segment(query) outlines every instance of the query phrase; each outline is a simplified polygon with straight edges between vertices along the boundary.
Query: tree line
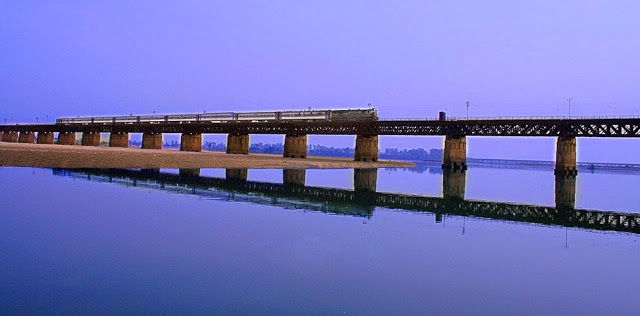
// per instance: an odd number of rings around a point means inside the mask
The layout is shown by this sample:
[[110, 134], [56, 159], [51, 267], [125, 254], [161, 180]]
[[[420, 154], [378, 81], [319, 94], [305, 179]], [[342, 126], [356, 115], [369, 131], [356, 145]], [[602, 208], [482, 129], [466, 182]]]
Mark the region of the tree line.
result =
[[[443, 156], [443, 149], [425, 149], [421, 148], [407, 149], [387, 148], [380, 152], [380, 159], [407, 160], [441, 160]], [[356, 149], [347, 147], [329, 147], [321, 145], [308, 145], [308, 156], [315, 156], [338, 157], [353, 157]], [[251, 143], [249, 148], [250, 153], [267, 154], [283, 154], [285, 146], [281, 143]], [[203, 144], [203, 150], [225, 152], [226, 150], [226, 144], [222, 143], [205, 141]], [[170, 148], [180, 148], [180, 142], [175, 140], [163, 143], [163, 147]], [[140, 147], [142, 142], [131, 140], [129, 146], [136, 147]]]

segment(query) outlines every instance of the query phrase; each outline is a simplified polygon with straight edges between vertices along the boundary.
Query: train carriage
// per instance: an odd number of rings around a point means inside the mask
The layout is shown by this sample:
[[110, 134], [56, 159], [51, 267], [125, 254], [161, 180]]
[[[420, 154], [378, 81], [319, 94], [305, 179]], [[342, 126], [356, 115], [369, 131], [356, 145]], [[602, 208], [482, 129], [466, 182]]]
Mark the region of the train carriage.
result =
[[352, 110], [331, 110], [329, 119], [333, 121], [340, 121], [361, 120], [377, 120], [378, 118], [376, 109], [356, 110]]
[[88, 117], [79, 117], [77, 118], [73, 118], [71, 119], [72, 123], [77, 124], [89, 124], [94, 122], [94, 118]]
[[242, 113], [237, 113], [236, 116], [236, 120], [241, 121], [263, 121], [276, 120], [277, 118], [277, 113], [279, 112], [246, 112]]
[[204, 113], [199, 115], [199, 120], [202, 122], [217, 122], [232, 121], [236, 118], [235, 117], [233, 112], [228, 112], [224, 113]]
[[75, 118], [57, 118], [56, 120], [56, 124], [77, 124], [75, 120]]
[[123, 123], [127, 124], [138, 123], [139, 119], [139, 116], [117, 116], [116, 118], [115, 116], [113, 122], [116, 123]]
[[142, 123], [161, 123], [165, 122], [166, 115], [145, 115], [143, 116], [139, 116], [139, 122]]
[[115, 117], [92, 117], [91, 119], [91, 123], [98, 124], [106, 124], [113, 123], [115, 119]]
[[198, 114], [178, 114], [176, 115], [167, 115], [166, 117], [166, 121], [169, 122], [177, 122], [184, 123], [193, 122], [197, 122], [198, 118]]
[[287, 111], [285, 112], [280, 112], [279, 120], [327, 120], [329, 116], [329, 111]]
[[[98, 117], [76, 117], [74, 118], [60, 118], [56, 120], [58, 124], [89, 124], [94, 123], [96, 119], [102, 119]], [[112, 118], [108, 118], [111, 119], [112, 121]]]

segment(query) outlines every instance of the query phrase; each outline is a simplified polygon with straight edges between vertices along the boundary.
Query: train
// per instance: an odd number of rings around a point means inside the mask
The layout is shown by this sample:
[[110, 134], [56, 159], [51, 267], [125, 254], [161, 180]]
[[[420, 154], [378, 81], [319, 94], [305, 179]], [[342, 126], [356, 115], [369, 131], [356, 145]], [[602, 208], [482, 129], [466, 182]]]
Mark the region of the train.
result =
[[262, 122], [279, 121], [283, 122], [294, 121], [343, 121], [366, 120], [372, 121], [378, 120], [377, 110], [373, 108], [371, 109], [322, 110], [285, 111], [271, 112], [226, 112], [194, 114], [147, 115], [134, 116], [82, 117], [65, 117], [56, 119], [56, 124], [132, 124], [145, 123], [149, 124], [168, 123], [199, 123], [203, 122], [214, 123], [239, 122]]

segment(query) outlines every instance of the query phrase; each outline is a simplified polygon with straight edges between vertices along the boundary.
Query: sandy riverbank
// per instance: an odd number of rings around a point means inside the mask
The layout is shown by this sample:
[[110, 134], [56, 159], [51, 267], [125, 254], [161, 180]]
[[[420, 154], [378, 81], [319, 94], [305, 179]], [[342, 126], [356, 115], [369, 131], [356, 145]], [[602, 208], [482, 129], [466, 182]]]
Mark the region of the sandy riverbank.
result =
[[221, 168], [248, 168], [252, 169], [291, 168], [323, 168], [327, 169], [356, 168], [416, 167], [411, 163], [391, 161], [369, 162], [357, 162], [350, 159], [317, 157], [311, 157], [303, 159], [284, 158], [278, 155], [255, 154], [247, 155], [230, 155], [218, 152], [184, 152], [166, 149], [160, 150], [145, 150], [137, 148], [118, 148], [100, 147], [6, 143], [0, 142], [0, 166], [59, 168]]

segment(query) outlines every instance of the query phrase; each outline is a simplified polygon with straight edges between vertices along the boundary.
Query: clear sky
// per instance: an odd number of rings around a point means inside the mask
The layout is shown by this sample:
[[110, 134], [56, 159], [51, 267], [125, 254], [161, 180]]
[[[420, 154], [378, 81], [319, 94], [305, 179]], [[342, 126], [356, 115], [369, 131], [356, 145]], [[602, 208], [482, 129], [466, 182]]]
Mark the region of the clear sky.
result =
[[[368, 102], [378, 109], [382, 118], [433, 117], [443, 109], [451, 116], [466, 116], [465, 101], [470, 101], [470, 116], [515, 116], [568, 115], [568, 99], [572, 99], [571, 115], [640, 115], [640, 1], [121, 1], [1, 1], [0, 10], [0, 120], [15, 122], [53, 121], [58, 116], [227, 111], [346, 108], [366, 107]], [[554, 139], [469, 138], [469, 155], [479, 157], [553, 159]], [[637, 151], [640, 140], [604, 140], [579, 139], [579, 161], [639, 161], [628, 149]], [[441, 147], [442, 137], [382, 137], [381, 147]], [[353, 146], [353, 137], [314, 137], [309, 142], [340, 146]], [[272, 136], [254, 136], [252, 141], [282, 141]]]

